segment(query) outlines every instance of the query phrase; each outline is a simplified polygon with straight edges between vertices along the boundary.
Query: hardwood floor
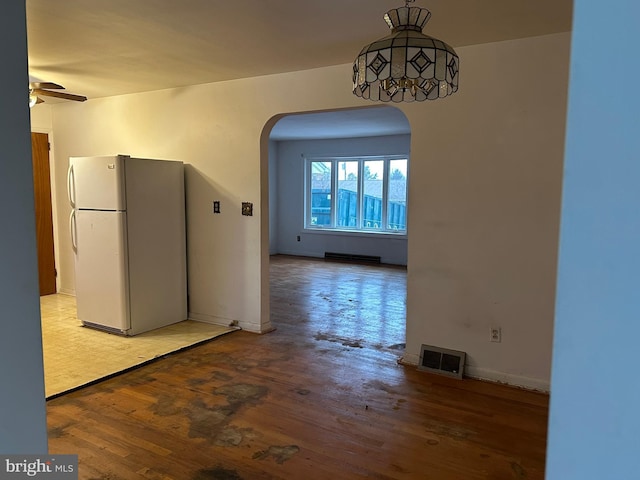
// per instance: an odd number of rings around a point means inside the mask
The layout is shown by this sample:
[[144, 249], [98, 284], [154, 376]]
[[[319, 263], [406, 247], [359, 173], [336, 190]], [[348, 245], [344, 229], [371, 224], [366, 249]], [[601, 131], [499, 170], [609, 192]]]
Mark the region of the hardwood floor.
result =
[[176, 479], [180, 480], [231, 479], [440, 479], [542, 479], [544, 475], [548, 395], [472, 380], [456, 380], [429, 374], [396, 363], [404, 344], [404, 307], [406, 272], [399, 268], [329, 263], [279, 256], [271, 258], [272, 319], [277, 331], [262, 336], [239, 331], [159, 360], [136, 370], [48, 402], [49, 452], [79, 454], [79, 479]]

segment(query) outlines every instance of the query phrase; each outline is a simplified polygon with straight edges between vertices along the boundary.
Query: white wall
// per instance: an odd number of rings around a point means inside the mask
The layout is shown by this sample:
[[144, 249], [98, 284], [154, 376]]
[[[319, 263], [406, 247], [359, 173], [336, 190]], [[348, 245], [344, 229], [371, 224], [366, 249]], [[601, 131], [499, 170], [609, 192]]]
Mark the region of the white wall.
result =
[[[472, 374], [538, 387], [548, 388], [568, 63], [569, 33], [461, 48], [461, 88], [455, 96], [435, 102], [399, 105], [411, 123], [411, 169], [409, 189], [407, 335], [406, 361], [417, 362], [422, 342], [468, 351]], [[284, 114], [372, 105], [350, 94], [351, 65], [343, 65], [306, 71], [83, 102], [53, 105], [58, 192], [65, 192], [66, 157], [114, 153], [185, 160], [187, 182], [189, 286], [192, 317], [217, 322], [239, 321], [244, 329], [267, 332], [271, 327], [268, 311], [269, 199], [269, 129]], [[72, 256], [68, 241], [61, 235], [61, 282], [64, 289], [74, 289]], [[60, 230], [66, 229], [68, 210], [63, 195], [57, 195]], [[503, 343], [488, 342], [490, 325], [503, 327]], [[254, 202], [254, 217], [242, 217], [239, 206], [244, 201]], [[212, 215], [211, 201], [222, 200], [222, 215]]]
[[[569, 33], [472, 47], [461, 51], [461, 89], [450, 101], [426, 106], [412, 105], [404, 110], [412, 124], [412, 144], [409, 218], [408, 319], [406, 360], [418, 362], [420, 344], [429, 344], [468, 352], [468, 374], [543, 389], [549, 389], [558, 232], [569, 52]], [[502, 327], [502, 343], [488, 342], [491, 326]]]
[[[553, 374], [546, 478], [550, 480], [637, 479], [640, 465], [638, 450], [640, 383], [634, 371], [638, 358], [638, 340], [640, 336], [640, 137], [637, 132], [640, 98], [632, 89], [640, 79], [640, 63], [636, 52], [640, 37], [637, 22], [640, 6], [636, 0], [612, 0], [603, 10], [601, 2], [575, 0], [571, 77], [558, 277]], [[606, 59], [606, 65], [624, 67], [610, 76], [603, 89], [603, 78], [593, 71], [599, 67], [595, 59]]]
[[35, 132], [44, 133], [52, 133], [52, 106], [46, 103], [42, 103], [29, 109], [30, 117], [31, 130]]
[[33, 181], [27, 97], [28, 74], [27, 67], [25, 4], [21, 1], [3, 2], [0, 18], [0, 63], [3, 67], [0, 83], [1, 106], [0, 113], [0, 143], [2, 150], [0, 165], [0, 221], [3, 226], [0, 236], [0, 323], [2, 331], [0, 337], [0, 454], [47, 454], [47, 445], [38, 280], [33, 192]]
[[[278, 141], [277, 160], [277, 252], [285, 254], [318, 257], [323, 257], [326, 251], [332, 252], [380, 256], [383, 263], [407, 265], [407, 237], [396, 238], [385, 235], [353, 234], [318, 232], [304, 229], [304, 180], [305, 158], [316, 156], [352, 156], [401, 154], [409, 156], [410, 135], [395, 135], [393, 136], [314, 140]], [[300, 236], [299, 243], [296, 236]]]

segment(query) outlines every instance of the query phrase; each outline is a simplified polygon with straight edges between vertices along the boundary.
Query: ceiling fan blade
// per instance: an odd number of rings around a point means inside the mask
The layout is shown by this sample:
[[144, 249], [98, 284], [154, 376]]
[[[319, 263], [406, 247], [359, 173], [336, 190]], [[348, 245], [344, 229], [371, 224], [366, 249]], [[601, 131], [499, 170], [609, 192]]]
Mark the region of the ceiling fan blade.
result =
[[46, 90], [38, 89], [33, 89], [33, 93], [37, 95], [54, 97], [68, 100], [79, 101], [83, 102], [87, 100], [87, 97], [63, 92], [50, 91]]
[[30, 85], [30, 89], [64, 89], [64, 87], [58, 84], [51, 82], [30, 82], [29, 87]]

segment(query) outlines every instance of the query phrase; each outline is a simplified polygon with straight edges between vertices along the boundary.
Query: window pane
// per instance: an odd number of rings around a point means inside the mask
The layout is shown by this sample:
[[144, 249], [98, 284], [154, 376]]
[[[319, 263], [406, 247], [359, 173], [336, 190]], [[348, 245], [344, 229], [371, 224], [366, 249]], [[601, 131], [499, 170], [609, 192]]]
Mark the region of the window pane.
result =
[[397, 231], [406, 231], [407, 170], [407, 159], [390, 160], [389, 177], [388, 204], [387, 203], [388, 228]]
[[340, 161], [338, 164], [338, 173], [337, 188], [338, 188], [336, 225], [339, 227], [358, 227], [357, 213], [358, 195], [358, 161]]
[[331, 162], [325, 162], [313, 161], [311, 164], [311, 217], [309, 220], [309, 225], [324, 227], [329, 227], [331, 223], [331, 174], [332, 166]]
[[365, 161], [363, 174], [364, 178], [363, 215], [363, 228], [368, 229], [382, 229], [382, 209], [384, 170], [384, 160]]

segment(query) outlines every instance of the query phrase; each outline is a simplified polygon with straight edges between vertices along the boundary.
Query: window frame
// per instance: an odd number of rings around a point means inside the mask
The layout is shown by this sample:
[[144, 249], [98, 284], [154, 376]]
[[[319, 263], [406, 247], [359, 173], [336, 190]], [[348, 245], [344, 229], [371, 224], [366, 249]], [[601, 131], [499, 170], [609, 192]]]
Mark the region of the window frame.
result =
[[[311, 156], [305, 157], [304, 176], [304, 210], [303, 227], [305, 231], [319, 233], [360, 234], [367, 236], [383, 235], [381, 236], [407, 237], [408, 209], [409, 154], [395, 154], [393, 155], [356, 156]], [[357, 195], [357, 225], [353, 227], [345, 226], [337, 226], [338, 212], [338, 179], [339, 171], [338, 167], [340, 163], [354, 161], [358, 162]], [[382, 198], [382, 228], [368, 228], [364, 226], [364, 172], [366, 161], [383, 161]], [[330, 221], [329, 225], [312, 224], [312, 166], [314, 162], [323, 162], [331, 164]], [[388, 206], [391, 165], [393, 160], [406, 160], [405, 215], [405, 230], [397, 230], [389, 228]]]

